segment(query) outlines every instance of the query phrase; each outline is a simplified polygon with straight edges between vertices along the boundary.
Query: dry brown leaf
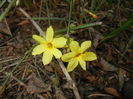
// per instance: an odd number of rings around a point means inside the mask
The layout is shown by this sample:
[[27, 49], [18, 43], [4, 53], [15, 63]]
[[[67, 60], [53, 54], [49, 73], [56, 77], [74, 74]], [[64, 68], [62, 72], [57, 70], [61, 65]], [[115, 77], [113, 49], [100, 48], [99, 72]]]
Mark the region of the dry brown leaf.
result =
[[113, 65], [109, 63], [105, 60], [102, 58], [101, 58], [100, 62], [102, 66], [102, 69], [105, 71], [117, 71], [119, 69]]
[[49, 72], [54, 72], [52, 68], [52, 66], [45, 66], [45, 70]]
[[27, 19], [17, 24], [18, 25], [25, 25], [30, 23], [31, 22]]
[[51, 90], [51, 85], [46, 84], [39, 78], [33, 73], [28, 77], [29, 80], [27, 86], [27, 92], [32, 94], [33, 93], [37, 93], [46, 92]]
[[0, 24], [0, 32], [4, 33], [8, 35], [12, 35], [7, 23], [5, 22], [1, 23]]
[[91, 32], [94, 39], [93, 42], [93, 46], [96, 48], [98, 46], [99, 42], [103, 37], [103, 35], [92, 27], [90, 27], [89, 30], [89, 32]]
[[118, 97], [120, 97], [120, 95], [116, 89], [108, 87], [109, 88], [104, 88], [104, 89], [108, 94]]
[[96, 77], [89, 72], [85, 72], [84, 74], [83, 72], [83, 78], [91, 82], [92, 82], [96, 81]]
[[56, 92], [55, 95], [56, 99], [66, 99], [62, 91], [58, 88], [56, 88]]
[[126, 71], [124, 69], [120, 68], [119, 71], [119, 76], [118, 74], [119, 78], [119, 85], [120, 91], [122, 89], [125, 79], [126, 75]]
[[13, 55], [13, 49], [14, 49], [12, 44], [8, 44], [8, 49], [7, 53], [8, 57], [9, 55]]
[[3, 93], [5, 89], [3, 86], [0, 86], [0, 95], [3, 94]]

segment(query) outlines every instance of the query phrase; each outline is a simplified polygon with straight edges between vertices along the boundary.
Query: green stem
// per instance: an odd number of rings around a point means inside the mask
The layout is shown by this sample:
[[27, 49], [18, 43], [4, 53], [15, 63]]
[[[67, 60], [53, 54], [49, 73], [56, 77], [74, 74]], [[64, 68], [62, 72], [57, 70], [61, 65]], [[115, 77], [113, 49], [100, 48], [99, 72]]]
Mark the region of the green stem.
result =
[[69, 18], [67, 29], [67, 35], [69, 38], [70, 26], [70, 22], [71, 18], [72, 8], [73, 0], [71, 0], [70, 5]]
[[3, 0], [0, 4], [0, 9], [3, 5], [7, 0]]
[[18, 0], [12, 0], [12, 1], [8, 6], [5, 11], [5, 13], [4, 11], [0, 17], [0, 22], [2, 22], [2, 21], [6, 15], [12, 7], [16, 2]]
[[[33, 20], [49, 20], [47, 19], [52, 20], [58, 20], [65, 21], [69, 21], [68, 19], [64, 18], [53, 17], [47, 18], [49, 17], [32, 17]], [[74, 22], [74, 20], [69, 20], [71, 21], [69, 22]]]
[[[76, 30], [89, 27], [93, 26], [100, 25], [103, 23], [101, 22], [94, 22], [96, 23], [85, 24], [77, 26], [71, 27], [70, 26], [70, 30]], [[60, 33], [68, 31], [67, 30], [67, 28], [63, 28], [65, 29], [56, 30], [55, 33]]]

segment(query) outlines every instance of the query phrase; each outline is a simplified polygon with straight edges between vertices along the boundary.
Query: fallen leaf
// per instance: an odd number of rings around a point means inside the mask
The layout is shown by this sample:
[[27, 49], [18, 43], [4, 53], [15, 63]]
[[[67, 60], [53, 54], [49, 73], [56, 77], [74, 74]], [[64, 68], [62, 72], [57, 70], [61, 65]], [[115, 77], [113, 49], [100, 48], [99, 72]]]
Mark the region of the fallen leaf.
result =
[[0, 86], [0, 95], [3, 94], [3, 93], [5, 89], [3, 86]]
[[56, 90], [56, 91], [55, 95], [56, 99], [66, 99], [63, 93], [59, 88], [55, 88]]
[[119, 85], [120, 91], [123, 87], [123, 83], [124, 85], [126, 75], [126, 71], [124, 69], [120, 68], [119, 71], [118, 78], [119, 76]]
[[32, 94], [33, 93], [39, 93], [44, 92], [51, 91], [51, 85], [46, 84], [39, 78], [33, 73], [28, 77], [29, 80], [27, 86], [27, 92]]
[[25, 25], [30, 23], [31, 22], [27, 19], [17, 24], [17, 25], [21, 26], [19, 25]]
[[113, 65], [109, 63], [105, 60], [102, 58], [101, 58], [100, 62], [102, 66], [102, 69], [105, 71], [117, 71], [119, 69]]
[[83, 72], [83, 78], [91, 82], [92, 82], [96, 81], [96, 77], [89, 72], [85, 72], [84, 74]]
[[103, 39], [103, 35], [98, 31], [96, 30], [92, 27], [90, 27], [89, 30], [89, 32], [91, 32], [94, 39], [93, 42], [93, 46], [96, 48], [98, 45], [100, 40]]
[[13, 48], [14, 50], [13, 44], [8, 43], [8, 49], [7, 54], [8, 56], [13, 55]]
[[0, 24], [0, 32], [4, 33], [8, 35], [12, 35], [12, 34], [6, 21], [5, 21], [1, 23]]
[[109, 88], [104, 88], [104, 89], [108, 94], [118, 97], [120, 97], [120, 95], [116, 89], [108, 87]]

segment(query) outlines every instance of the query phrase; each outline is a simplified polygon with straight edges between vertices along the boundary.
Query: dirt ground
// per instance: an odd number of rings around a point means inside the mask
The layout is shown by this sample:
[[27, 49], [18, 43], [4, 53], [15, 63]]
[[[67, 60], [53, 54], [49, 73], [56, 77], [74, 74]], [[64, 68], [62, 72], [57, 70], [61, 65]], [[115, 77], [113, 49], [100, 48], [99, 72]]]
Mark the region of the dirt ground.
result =
[[[32, 34], [39, 34], [39, 33], [30, 21], [17, 8], [20, 7], [27, 12], [44, 31], [46, 30], [49, 25], [52, 25], [55, 30], [66, 28], [70, 20], [69, 21], [70, 13], [69, 15], [70, 5], [69, 0], [32, 0], [28, 0], [30, 1], [23, 0], [20, 5], [12, 8], [4, 19], [0, 24], [0, 99], [76, 99], [72, 89], [70, 88], [66, 78], [61, 69], [56, 59], [54, 59], [48, 66], [44, 66], [41, 60], [42, 55], [32, 56], [31, 53], [33, 48], [36, 43], [32, 38]], [[98, 22], [102, 22], [102, 24], [76, 30], [68, 35], [81, 43], [86, 40], [92, 40], [92, 46], [89, 50], [93, 51], [97, 55], [98, 59], [91, 62], [87, 62], [87, 71], [82, 70], [80, 66], [73, 71], [69, 73], [75, 82], [79, 92], [81, 99], [133, 99], [133, 49], [133, 32], [132, 28], [127, 29], [121, 32], [115, 36], [106, 40], [107, 41], [102, 41], [103, 38], [114, 30], [122, 25], [122, 23], [128, 20], [133, 12], [133, 9], [128, 10], [132, 4], [130, 0], [126, 1], [121, 1], [120, 4], [116, 1], [112, 2], [105, 2], [94, 12], [99, 18], [95, 18], [82, 10], [83, 8], [90, 9], [90, 8], [95, 9], [96, 7], [91, 7], [91, 0], [82, 0], [85, 2], [81, 2], [80, 0], [74, 0], [72, 9], [71, 14], [71, 20], [70, 24], [77, 26], [85, 24], [93, 23]], [[8, 3], [5, 3], [0, 11], [2, 12], [7, 7]], [[65, 35], [67, 31], [59, 33], [56, 33], [56, 35]], [[43, 17], [43, 19], [37, 19], [37, 17]], [[68, 63], [64, 63], [66, 67]]]

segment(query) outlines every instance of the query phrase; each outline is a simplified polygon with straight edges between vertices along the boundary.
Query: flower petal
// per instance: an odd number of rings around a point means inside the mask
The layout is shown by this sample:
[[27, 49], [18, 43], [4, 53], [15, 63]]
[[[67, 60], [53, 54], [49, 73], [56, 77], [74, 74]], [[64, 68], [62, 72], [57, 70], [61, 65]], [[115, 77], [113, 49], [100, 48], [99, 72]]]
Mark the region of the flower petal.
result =
[[36, 55], [40, 54], [46, 50], [44, 45], [43, 44], [39, 44], [41, 45], [37, 45], [34, 49], [33, 48], [32, 55]]
[[52, 52], [55, 57], [56, 58], [60, 58], [62, 55], [61, 51], [56, 48], [55, 47], [52, 51]]
[[83, 56], [83, 60], [88, 61], [92, 61], [97, 59], [97, 57], [95, 53], [91, 52], [86, 52]]
[[79, 43], [76, 41], [72, 41], [70, 44], [70, 48], [72, 52], [77, 52], [78, 51], [80, 47], [79, 48]]
[[86, 62], [85, 61], [81, 59], [80, 61], [79, 59], [79, 62], [83, 70], [86, 70]]
[[52, 59], [53, 55], [51, 52], [52, 51], [47, 51], [43, 53], [43, 57], [42, 60], [44, 65], [46, 65], [50, 63]]
[[83, 52], [89, 48], [90, 46], [91, 48], [91, 41], [84, 41], [81, 45], [81, 51]]
[[53, 42], [53, 45], [57, 48], [61, 48], [65, 46], [67, 39], [63, 37], [58, 37], [60, 38], [54, 38], [52, 44]]
[[71, 53], [64, 54], [61, 59], [65, 62], [69, 62], [75, 55], [73, 52], [69, 52]]
[[74, 59], [68, 63], [67, 70], [69, 72], [73, 71], [77, 66], [78, 64], [78, 60]]
[[51, 26], [47, 28], [46, 33], [46, 40], [50, 42], [53, 40], [54, 32], [53, 28], [51, 27], [53, 26]]
[[41, 44], [43, 44], [47, 41], [42, 37], [37, 35], [33, 35], [32, 38], [36, 41]]

